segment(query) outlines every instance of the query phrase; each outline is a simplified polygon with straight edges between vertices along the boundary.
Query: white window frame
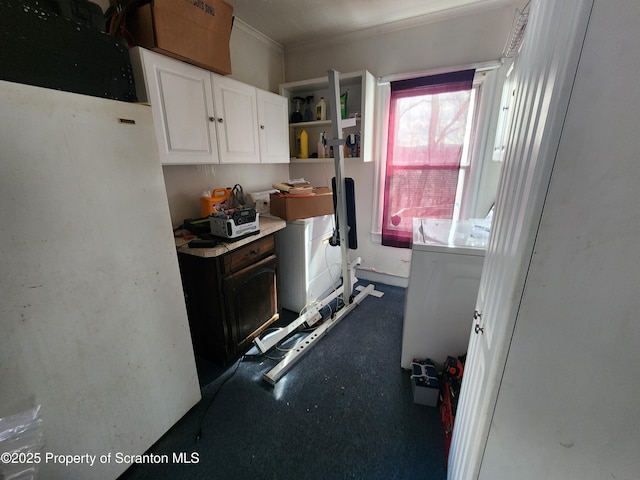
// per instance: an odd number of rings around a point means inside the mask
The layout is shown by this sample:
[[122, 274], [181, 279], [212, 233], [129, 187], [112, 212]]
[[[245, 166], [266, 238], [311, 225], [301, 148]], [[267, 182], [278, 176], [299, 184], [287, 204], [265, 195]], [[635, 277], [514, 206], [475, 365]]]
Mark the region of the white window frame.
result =
[[500, 72], [501, 62], [488, 63], [449, 69], [380, 78], [377, 85], [375, 115], [375, 136], [377, 140], [374, 153], [375, 162], [374, 197], [377, 201], [372, 211], [372, 230], [370, 234], [372, 243], [382, 244], [382, 224], [384, 197], [384, 183], [386, 168], [390, 94], [390, 83], [394, 81], [474, 68], [476, 72], [473, 82], [476, 106], [469, 113], [475, 123], [475, 128], [472, 132], [463, 154], [463, 163], [467, 155], [469, 165], [460, 164], [465, 173], [459, 181], [454, 217], [461, 218], [483, 217], [488, 212], [477, 212], [478, 201], [485, 162], [491, 161], [494, 146], [496, 125], [499, 112], [500, 94], [504, 75]]

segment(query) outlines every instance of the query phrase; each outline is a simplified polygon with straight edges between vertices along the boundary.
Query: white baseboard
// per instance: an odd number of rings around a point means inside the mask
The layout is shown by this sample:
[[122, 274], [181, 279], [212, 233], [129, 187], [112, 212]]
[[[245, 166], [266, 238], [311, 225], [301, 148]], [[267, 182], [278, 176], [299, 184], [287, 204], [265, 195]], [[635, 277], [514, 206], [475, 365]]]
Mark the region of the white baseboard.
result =
[[409, 279], [404, 277], [377, 272], [372, 271], [364, 269], [360, 269], [356, 268], [356, 277], [361, 280], [365, 280], [373, 282], [377, 282], [393, 286], [407, 288]]

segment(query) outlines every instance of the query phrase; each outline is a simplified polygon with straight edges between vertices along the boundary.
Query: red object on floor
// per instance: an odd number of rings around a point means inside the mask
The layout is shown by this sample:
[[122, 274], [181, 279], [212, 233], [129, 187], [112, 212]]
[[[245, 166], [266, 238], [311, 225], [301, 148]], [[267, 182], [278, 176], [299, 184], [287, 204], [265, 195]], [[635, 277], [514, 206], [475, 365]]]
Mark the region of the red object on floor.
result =
[[454, 424], [455, 416], [453, 410], [451, 394], [451, 390], [448, 378], [445, 375], [441, 387], [440, 400], [441, 398], [440, 410], [444, 436], [445, 459], [448, 459]]

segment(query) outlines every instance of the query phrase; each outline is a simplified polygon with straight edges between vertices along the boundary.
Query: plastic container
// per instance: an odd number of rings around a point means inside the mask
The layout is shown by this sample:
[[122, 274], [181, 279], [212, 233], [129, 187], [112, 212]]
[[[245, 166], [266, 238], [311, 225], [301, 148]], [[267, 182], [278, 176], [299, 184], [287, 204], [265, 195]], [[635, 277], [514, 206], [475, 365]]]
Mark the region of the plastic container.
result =
[[211, 192], [204, 192], [200, 199], [201, 207], [201, 217], [207, 217], [218, 210], [216, 206], [224, 202], [228, 199], [232, 192], [232, 188], [229, 187], [225, 188], [219, 188], [215, 189]]
[[305, 129], [301, 129], [297, 136], [297, 154], [298, 158], [307, 159], [309, 154], [308, 151], [308, 135]]
[[318, 158], [325, 158], [326, 154], [327, 154], [326, 149], [326, 143], [325, 134], [326, 133], [322, 132], [319, 139], [317, 146], [317, 154]]
[[326, 104], [324, 98], [322, 96], [316, 106], [316, 120], [326, 120]]
[[345, 119], [347, 115], [347, 107], [348, 89], [346, 92], [340, 95], [340, 97], [341, 119]]

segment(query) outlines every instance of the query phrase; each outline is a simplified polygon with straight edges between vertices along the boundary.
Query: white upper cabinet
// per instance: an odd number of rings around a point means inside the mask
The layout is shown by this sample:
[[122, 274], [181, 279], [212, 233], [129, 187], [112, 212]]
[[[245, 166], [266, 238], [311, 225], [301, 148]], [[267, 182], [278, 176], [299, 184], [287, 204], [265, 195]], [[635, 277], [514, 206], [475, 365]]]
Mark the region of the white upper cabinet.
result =
[[185, 164], [218, 163], [217, 134], [213, 118], [213, 104], [210, 72], [144, 49], [137, 47], [130, 50], [136, 83], [136, 92], [139, 101], [146, 101], [151, 105], [160, 157], [163, 164]]
[[129, 49], [134, 72], [138, 99], [151, 104], [160, 155], [162, 164], [234, 164], [289, 163], [289, 148], [287, 118], [287, 99], [243, 83], [139, 47]]
[[230, 78], [212, 74], [212, 82], [213, 86], [220, 158], [220, 163], [224, 164], [231, 163], [260, 163], [260, 156], [258, 134], [256, 88]]
[[258, 131], [261, 156], [262, 163], [288, 163], [290, 159], [288, 130], [287, 126], [288, 122], [288, 99], [280, 95], [257, 89], [258, 116]]

